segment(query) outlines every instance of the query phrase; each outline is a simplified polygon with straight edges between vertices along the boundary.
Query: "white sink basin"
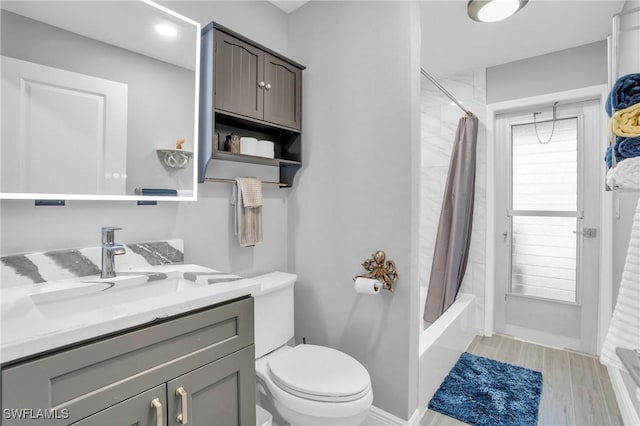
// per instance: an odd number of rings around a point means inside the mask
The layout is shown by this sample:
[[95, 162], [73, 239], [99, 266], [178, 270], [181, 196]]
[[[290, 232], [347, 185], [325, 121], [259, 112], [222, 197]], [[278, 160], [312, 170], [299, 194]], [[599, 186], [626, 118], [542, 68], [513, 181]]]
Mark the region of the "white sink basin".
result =
[[151, 322], [249, 295], [261, 287], [258, 282], [193, 264], [144, 265], [119, 272], [116, 278], [102, 280], [97, 276], [75, 278], [38, 284], [10, 286], [0, 289], [0, 361], [8, 362], [53, 349]]
[[123, 274], [113, 278], [101, 279], [97, 276], [93, 277], [85, 277], [51, 283], [43, 284], [41, 290], [30, 294], [30, 298], [41, 312], [46, 315], [57, 315], [68, 309], [76, 313], [95, 309], [106, 306], [112, 306], [134, 302], [155, 297], [161, 297], [181, 291], [188, 287], [200, 286], [194, 282], [187, 280], [183, 277], [183, 273], [175, 271], [161, 273], [153, 272], [135, 272]]

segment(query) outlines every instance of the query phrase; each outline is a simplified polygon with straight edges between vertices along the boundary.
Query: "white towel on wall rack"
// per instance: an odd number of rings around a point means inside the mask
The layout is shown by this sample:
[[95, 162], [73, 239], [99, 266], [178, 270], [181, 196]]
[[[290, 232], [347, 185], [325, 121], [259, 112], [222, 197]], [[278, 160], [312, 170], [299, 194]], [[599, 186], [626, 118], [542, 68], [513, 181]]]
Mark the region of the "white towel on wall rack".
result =
[[600, 359], [602, 363], [619, 369], [625, 370], [615, 351], [617, 347], [629, 349], [640, 349], [640, 201], [639, 199], [634, 217], [631, 235], [617, 301], [604, 343]]
[[636, 191], [640, 190], [640, 157], [634, 157], [623, 160], [617, 163], [616, 166], [608, 170], [607, 175], [607, 185], [611, 188]]

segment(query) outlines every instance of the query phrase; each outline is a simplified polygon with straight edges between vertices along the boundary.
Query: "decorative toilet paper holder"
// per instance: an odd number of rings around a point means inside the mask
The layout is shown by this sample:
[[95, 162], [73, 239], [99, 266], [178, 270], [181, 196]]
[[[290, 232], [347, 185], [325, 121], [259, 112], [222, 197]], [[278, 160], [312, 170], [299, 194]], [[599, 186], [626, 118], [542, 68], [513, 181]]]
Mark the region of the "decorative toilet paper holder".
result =
[[392, 292], [394, 291], [393, 284], [398, 280], [398, 275], [394, 261], [386, 260], [386, 255], [384, 251], [380, 250], [372, 254], [372, 258], [363, 261], [362, 265], [368, 272], [355, 277], [354, 281], [358, 278], [368, 278], [377, 280], [382, 284], [383, 288]]

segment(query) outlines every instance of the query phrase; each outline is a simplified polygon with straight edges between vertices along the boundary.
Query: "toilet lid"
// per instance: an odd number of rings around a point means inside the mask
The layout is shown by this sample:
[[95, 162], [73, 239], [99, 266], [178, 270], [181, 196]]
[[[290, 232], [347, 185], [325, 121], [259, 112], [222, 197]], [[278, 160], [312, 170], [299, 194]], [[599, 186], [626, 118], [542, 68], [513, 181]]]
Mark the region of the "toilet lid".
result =
[[282, 389], [294, 395], [313, 400], [322, 401], [352, 401], [363, 397], [370, 391], [370, 378], [366, 369], [357, 360], [342, 352], [329, 348], [320, 346], [303, 344], [283, 353], [268, 363], [269, 372], [274, 382]]

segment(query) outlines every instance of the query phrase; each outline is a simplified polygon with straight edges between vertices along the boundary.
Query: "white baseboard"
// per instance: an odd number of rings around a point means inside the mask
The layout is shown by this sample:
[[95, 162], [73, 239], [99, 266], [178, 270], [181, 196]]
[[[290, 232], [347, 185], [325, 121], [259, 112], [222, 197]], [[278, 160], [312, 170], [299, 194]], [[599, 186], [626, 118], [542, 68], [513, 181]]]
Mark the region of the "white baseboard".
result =
[[608, 372], [611, 380], [612, 385], [621, 414], [623, 421], [625, 425], [640, 425], [640, 418], [635, 409], [632, 399], [634, 396], [629, 394], [620, 372], [617, 368], [607, 367]]
[[418, 426], [421, 418], [422, 417], [420, 411], [416, 409], [408, 421], [402, 419], [379, 408], [374, 406], [371, 406], [368, 416], [362, 426]]

